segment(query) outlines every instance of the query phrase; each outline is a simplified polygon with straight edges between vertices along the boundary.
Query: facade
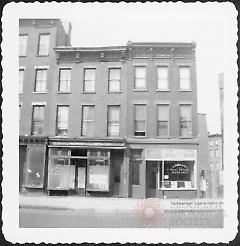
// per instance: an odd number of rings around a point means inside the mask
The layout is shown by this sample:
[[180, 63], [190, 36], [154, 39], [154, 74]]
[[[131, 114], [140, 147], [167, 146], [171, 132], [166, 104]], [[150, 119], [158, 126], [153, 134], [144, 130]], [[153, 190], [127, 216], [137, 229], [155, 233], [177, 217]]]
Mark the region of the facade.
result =
[[[56, 20], [46, 31], [44, 27], [29, 26], [29, 33], [51, 33], [50, 38], [52, 45], [49, 49], [51, 53], [46, 60], [42, 59], [35, 54], [20, 59], [20, 67], [25, 65], [30, 75], [23, 78], [24, 90], [20, 95], [20, 166], [22, 177], [20, 188], [47, 190], [49, 194], [54, 192], [65, 191], [69, 194], [143, 198], [149, 197], [182, 198], [193, 198], [198, 196], [200, 174], [205, 167], [201, 166], [203, 162], [198, 160], [199, 144], [199, 138], [197, 104], [197, 89], [195, 59], [195, 43], [140, 43], [128, 42], [126, 46], [94, 47], [71, 47], [69, 31], [59, 35], [64, 30], [57, 27], [61, 20]], [[39, 75], [40, 87], [43, 80], [47, 80], [46, 84], [48, 88], [44, 93], [33, 93], [39, 76], [35, 74], [35, 87], [33, 87], [35, 66], [49, 66], [47, 79], [43, 72]], [[26, 33], [26, 27], [20, 23], [20, 33]], [[30, 46], [32, 52], [39, 44], [33, 42]], [[56, 37], [65, 38], [65, 42], [56, 41]]]

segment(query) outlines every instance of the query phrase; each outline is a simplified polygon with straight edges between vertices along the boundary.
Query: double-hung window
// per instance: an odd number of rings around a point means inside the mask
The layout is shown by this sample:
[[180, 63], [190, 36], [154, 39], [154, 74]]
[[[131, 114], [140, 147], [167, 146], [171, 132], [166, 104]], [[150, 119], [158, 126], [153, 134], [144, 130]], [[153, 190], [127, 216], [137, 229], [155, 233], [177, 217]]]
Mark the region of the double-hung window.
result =
[[163, 104], [161, 105], [157, 105], [157, 135], [160, 137], [168, 137], [169, 135], [169, 105], [167, 104]]
[[121, 90], [120, 87], [120, 81], [121, 69], [119, 68], [110, 68], [109, 71], [109, 92], [119, 92]]
[[83, 90], [84, 92], [88, 92], [92, 93], [95, 92], [95, 83], [96, 69], [94, 68], [85, 68], [84, 71], [84, 79]]
[[134, 105], [135, 107], [134, 114], [135, 112], [135, 124], [134, 135], [137, 136], [145, 136], [146, 134], [146, 105]]
[[84, 105], [82, 108], [82, 123], [81, 134], [82, 136], [86, 136], [90, 137], [93, 136], [94, 128], [94, 105]]
[[192, 137], [192, 109], [191, 105], [180, 105], [180, 136], [185, 137]]
[[115, 106], [116, 105], [112, 106], [108, 106], [108, 136], [119, 136], [119, 127], [120, 111], [120, 106]]
[[47, 69], [36, 69], [35, 84], [34, 92], [46, 92], [46, 88], [47, 76]]
[[40, 34], [39, 36], [38, 51], [38, 55], [41, 56], [45, 56], [49, 55], [49, 48], [50, 38], [50, 34]]
[[146, 88], [146, 67], [142, 66], [136, 66], [135, 69], [134, 87], [134, 89], [139, 90], [145, 90]]
[[24, 69], [19, 69], [19, 93], [22, 93], [23, 91], [23, 85], [24, 73]]
[[34, 135], [42, 135], [43, 131], [44, 115], [44, 105], [35, 105], [33, 106], [32, 121], [32, 130], [31, 134]]
[[168, 68], [167, 66], [162, 66], [157, 68], [157, 89], [160, 90], [167, 90], [169, 89]]
[[20, 35], [19, 38], [19, 56], [26, 56], [26, 52], [27, 44], [28, 35]]
[[65, 69], [60, 69], [59, 72], [59, 81], [58, 92], [61, 92], [66, 93], [70, 92], [70, 88], [71, 74], [71, 69], [67, 69], [63, 68]]
[[59, 136], [67, 136], [68, 132], [68, 118], [69, 106], [65, 106], [59, 105], [57, 107], [57, 114], [56, 135]]
[[190, 71], [190, 67], [186, 66], [180, 66], [179, 69], [179, 86], [180, 90], [190, 90], [191, 88], [191, 80]]

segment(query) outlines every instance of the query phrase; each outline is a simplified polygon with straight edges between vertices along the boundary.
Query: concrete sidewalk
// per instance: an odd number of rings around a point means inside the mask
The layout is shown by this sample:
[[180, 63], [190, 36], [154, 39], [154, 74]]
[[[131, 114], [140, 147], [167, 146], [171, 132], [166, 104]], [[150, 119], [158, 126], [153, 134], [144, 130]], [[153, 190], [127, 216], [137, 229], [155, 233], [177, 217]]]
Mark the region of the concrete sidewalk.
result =
[[71, 210], [85, 210], [95, 212], [118, 212], [122, 211], [127, 212], [127, 211], [131, 212], [136, 211], [141, 209], [154, 208], [162, 210], [162, 211], [167, 210], [219, 210], [223, 209], [223, 199], [190, 199], [192, 200], [184, 199], [169, 199], [151, 198], [145, 199], [123, 198], [99, 197], [91, 197], [69, 196], [65, 197], [61, 196], [48, 196], [45, 194], [37, 195], [31, 194], [19, 194], [19, 207], [22, 208], [50, 209]]

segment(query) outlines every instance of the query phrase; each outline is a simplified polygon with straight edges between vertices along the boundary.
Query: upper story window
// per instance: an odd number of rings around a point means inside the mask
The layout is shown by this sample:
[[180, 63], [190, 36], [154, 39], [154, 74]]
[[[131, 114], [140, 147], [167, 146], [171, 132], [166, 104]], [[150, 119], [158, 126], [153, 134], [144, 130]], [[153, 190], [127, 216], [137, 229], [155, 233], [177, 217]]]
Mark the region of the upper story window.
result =
[[43, 68], [45, 69], [36, 69], [36, 74], [35, 85], [34, 92], [46, 92], [46, 88], [47, 76], [47, 69]]
[[39, 37], [38, 51], [38, 55], [42, 56], [46, 56], [49, 55], [49, 50], [50, 38], [50, 34], [40, 34]]
[[216, 149], [215, 152], [215, 157], [218, 157], [219, 156], [218, 149]]
[[115, 105], [113, 106], [108, 106], [108, 136], [119, 136], [119, 128], [120, 112], [120, 106]]
[[59, 72], [59, 80], [58, 91], [61, 92], [65, 93], [70, 92], [70, 88], [71, 74], [71, 69], [60, 69]]
[[84, 105], [82, 108], [82, 122], [81, 135], [84, 136], [93, 136], [94, 130], [94, 105]]
[[21, 118], [21, 109], [22, 105], [20, 103], [19, 106], [19, 122]]
[[180, 90], [190, 90], [191, 88], [191, 80], [190, 71], [190, 67], [186, 67], [188, 66], [184, 67], [179, 67], [179, 84]]
[[180, 136], [185, 137], [191, 137], [192, 135], [192, 110], [191, 105], [180, 105]]
[[43, 131], [44, 115], [44, 105], [35, 105], [33, 106], [32, 121], [32, 130], [31, 134], [34, 135], [42, 135]]
[[119, 68], [110, 68], [109, 71], [109, 84], [108, 89], [109, 87], [109, 92], [119, 92], [121, 90], [120, 87], [120, 81], [121, 69]]
[[213, 157], [213, 152], [214, 151], [210, 150], [210, 157]]
[[167, 105], [163, 104], [165, 105], [157, 105], [158, 113], [157, 131], [157, 135], [161, 137], [165, 137], [169, 136], [169, 105], [165, 104]]
[[23, 91], [23, 85], [24, 73], [24, 69], [19, 69], [19, 93], [22, 93]]
[[95, 92], [95, 85], [96, 69], [94, 68], [85, 68], [84, 71], [84, 78], [83, 91], [86, 92]]
[[19, 38], [19, 56], [26, 56], [26, 52], [27, 44], [28, 35], [20, 35]]
[[218, 146], [218, 139], [215, 139], [215, 145]]
[[157, 70], [157, 89], [160, 90], [167, 90], [169, 89], [168, 68], [167, 66], [162, 66], [164, 67], [158, 67]]
[[142, 66], [136, 66], [135, 69], [134, 87], [134, 89], [138, 90], [142, 90], [146, 89], [146, 67]]
[[56, 135], [59, 136], [67, 136], [68, 132], [68, 118], [69, 106], [63, 106], [58, 105], [57, 108], [57, 114]]
[[213, 145], [213, 141], [211, 139], [210, 141], [210, 147], [214, 146]]
[[145, 136], [146, 134], [146, 105], [135, 105], [135, 124], [134, 135], [137, 136]]

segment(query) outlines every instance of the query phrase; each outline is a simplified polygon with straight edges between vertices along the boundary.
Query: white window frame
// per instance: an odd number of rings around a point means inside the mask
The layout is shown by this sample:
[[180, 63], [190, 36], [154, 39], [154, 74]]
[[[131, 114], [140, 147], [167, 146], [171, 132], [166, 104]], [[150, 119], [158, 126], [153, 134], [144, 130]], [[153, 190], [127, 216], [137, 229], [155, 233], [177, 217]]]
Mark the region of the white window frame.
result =
[[[49, 56], [50, 46], [50, 33], [41, 33], [39, 34], [38, 47], [38, 56]], [[41, 44], [41, 37], [44, 36], [48, 36], [48, 40], [47, 47], [46, 48], [47, 52], [45, 52], [45, 53], [41, 51], [41, 47], [47, 46], [46, 45], [47, 44]]]
[[21, 70], [22, 71], [23, 71], [22, 81], [21, 79], [20, 81], [20, 73], [19, 75], [19, 93], [23, 93], [24, 78], [25, 72], [25, 67], [19, 67], [19, 74]]
[[[37, 66], [39, 67], [35, 67], [35, 80], [34, 89], [34, 93], [46, 93], [47, 91], [47, 85], [48, 71], [48, 67], [42, 66]], [[37, 90], [37, 81], [38, 83], [37, 77], [38, 71], [46, 71], [46, 78], [44, 84], [44, 90]], [[43, 83], [42, 81], [41, 83]]]
[[[146, 128], [147, 130], [147, 119], [146, 121], [147, 115], [147, 105], [145, 104], [134, 104], [134, 137], [146, 137], [147, 135]], [[136, 107], [138, 106], [144, 106], [145, 108], [145, 119], [143, 120], [137, 120], [136, 117]], [[136, 128], [136, 123], [139, 121], [143, 121], [145, 122], [144, 126], [145, 124], [144, 133], [145, 131], [145, 135], [135, 135], [136, 131], [137, 133]]]
[[[170, 105], [165, 103], [161, 104], [157, 104], [157, 137], [160, 138], [167, 138], [169, 137], [170, 125]], [[158, 116], [159, 111], [159, 107], [160, 107], [163, 106], [168, 107], [168, 119], [167, 124], [168, 122], [167, 127], [168, 127], [167, 131], [167, 135], [165, 136], [163, 136], [159, 135], [159, 131], [158, 126], [159, 128], [159, 122], [167, 122], [165, 121], [159, 120], [159, 114]]]
[[[179, 134], [180, 138], [192, 138], [193, 134], [193, 124], [192, 109], [192, 103], [179, 103]], [[190, 121], [182, 120], [181, 119], [181, 107], [184, 107], [182, 106], [186, 106], [190, 107], [191, 112], [190, 113], [190, 117], [191, 115]], [[182, 129], [181, 131], [181, 123], [183, 122], [191, 122], [191, 134], [184, 136], [181, 134]]]
[[[70, 93], [71, 83], [71, 72], [72, 74], [71, 68], [64, 67], [60, 67], [59, 70], [59, 74], [58, 89], [58, 93]], [[67, 89], [66, 91], [62, 90], [60, 90], [61, 86], [61, 81], [64, 81], [62, 80], [61, 79], [61, 71], [62, 71], [65, 70], [70, 71], [70, 76], [69, 80], [64, 80], [65, 83], [67, 83]]]
[[[134, 65], [134, 90], [137, 91], [146, 91], [147, 89], [147, 66], [143, 64], [142, 65], [138, 64], [140, 65]], [[139, 68], [143, 68], [145, 71], [145, 77], [141, 78], [137, 78], [136, 75], [137, 68], [138, 70]], [[136, 87], [136, 85], [137, 79], [141, 79], [144, 80], [144, 87]]]
[[[69, 110], [70, 106], [65, 104], [59, 104], [57, 105], [56, 118], [56, 136], [65, 137], [69, 136], [68, 135], [69, 127]], [[68, 116], [67, 119], [67, 125], [66, 123], [67, 127], [66, 126], [67, 133], [64, 135], [62, 135], [58, 133], [58, 129], [60, 129], [59, 127], [59, 123], [60, 121], [58, 120], [59, 116], [59, 108], [62, 108], [60, 107], [64, 107], [68, 108], [67, 115]]]
[[[84, 124], [92, 123], [93, 125], [93, 131], [92, 135], [89, 136], [95, 135], [94, 134], [94, 130], [95, 124], [94, 126], [95, 118], [95, 105], [93, 104], [83, 104], [82, 107], [81, 122], [81, 136], [83, 137], [87, 137], [90, 135], [84, 134], [83, 130], [84, 126]], [[93, 119], [91, 120], [84, 120], [84, 107], [89, 107], [93, 108]]]
[[[107, 136], [110, 137], [116, 137], [120, 136], [120, 111], [121, 113], [120, 105], [108, 105], [108, 110], [107, 117], [108, 115], [107, 120], [108, 118], [107, 127]], [[109, 116], [110, 110], [110, 108], [115, 108], [113, 107], [118, 108], [119, 119], [118, 121], [112, 120], [111, 121]], [[118, 126], [118, 134], [114, 135], [116, 134], [110, 134], [109, 128], [111, 125], [115, 125]]]
[[[83, 78], [83, 93], [96, 93], [96, 67], [84, 67]], [[86, 71], [89, 70], [93, 70], [95, 74], [94, 79], [95, 80], [86, 80]], [[94, 86], [93, 90], [86, 90], [86, 82], [87, 82], [91, 81], [90, 82], [94, 81]]]
[[[31, 135], [34, 136], [38, 136], [43, 135], [44, 125], [44, 120], [45, 108], [45, 104], [40, 103], [42, 104], [37, 103], [39, 104], [34, 103], [33, 105], [32, 103], [32, 115], [31, 130]], [[42, 132], [40, 135], [38, 132], [36, 133], [33, 131], [36, 120], [34, 120], [34, 109], [37, 107], [42, 107], [43, 109], [43, 118], [41, 122], [42, 122]], [[37, 122], [39, 122], [38, 120]]]
[[[19, 57], [23, 57], [26, 56], [27, 48], [28, 39], [28, 35], [26, 34], [20, 34], [19, 37]], [[20, 41], [20, 37], [25, 37], [24, 43], [23, 45]]]
[[[169, 86], [169, 66], [167, 65], [158, 65], [157, 68], [157, 91], [170, 91]], [[159, 75], [159, 70], [164, 68], [167, 69], [167, 78], [160, 78]], [[167, 81], [167, 86], [166, 88], [162, 88], [159, 86], [161, 81], [161, 79], [166, 79]]]
[[[121, 92], [121, 67], [109, 67], [108, 72], [108, 92], [110, 93], [114, 93]], [[118, 80], [111, 80], [110, 75], [111, 75], [111, 71], [114, 70], [119, 70], [120, 72], [120, 76]], [[118, 82], [119, 86], [118, 85], [119, 89], [117, 90], [110, 90], [111, 85], [110, 87], [111, 82], [114, 82], [112, 81]]]
[[[179, 84], [179, 91], [191, 91], [192, 89], [191, 90], [192, 86], [192, 78], [191, 73], [192, 69], [191, 65], [186, 65], [188, 64], [184, 65], [182, 64], [178, 66], [178, 70]], [[185, 79], [189, 79], [189, 87], [187, 88], [182, 88], [181, 83], [181, 69], [186, 69], [186, 67], [189, 71], [189, 78], [182, 78]]]

